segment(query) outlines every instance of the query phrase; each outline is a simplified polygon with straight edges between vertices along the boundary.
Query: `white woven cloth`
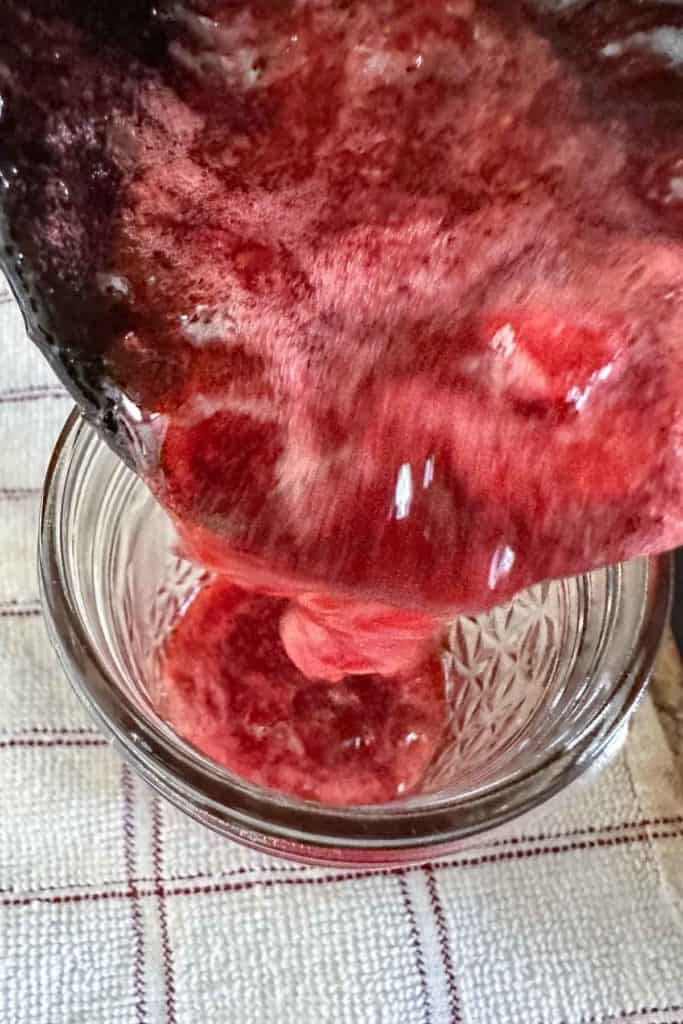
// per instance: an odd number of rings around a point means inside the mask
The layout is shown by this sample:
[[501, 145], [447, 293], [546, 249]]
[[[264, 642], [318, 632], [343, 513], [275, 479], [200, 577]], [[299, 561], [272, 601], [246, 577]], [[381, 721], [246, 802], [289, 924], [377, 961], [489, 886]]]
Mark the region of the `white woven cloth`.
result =
[[46, 462], [71, 404], [24, 336], [17, 310], [7, 296], [0, 307], [0, 681], [0, 1023], [5, 1024], [411, 1024], [591, 1024], [614, 1021], [672, 1024], [683, 1021], [683, 798], [671, 754], [651, 703], [643, 704], [625, 749], [597, 781], [581, 785], [517, 834], [423, 868], [375, 874], [313, 869], [267, 859], [220, 839], [155, 798], [100, 737], [72, 693], [49, 646], [38, 606], [35, 560], [38, 503]]

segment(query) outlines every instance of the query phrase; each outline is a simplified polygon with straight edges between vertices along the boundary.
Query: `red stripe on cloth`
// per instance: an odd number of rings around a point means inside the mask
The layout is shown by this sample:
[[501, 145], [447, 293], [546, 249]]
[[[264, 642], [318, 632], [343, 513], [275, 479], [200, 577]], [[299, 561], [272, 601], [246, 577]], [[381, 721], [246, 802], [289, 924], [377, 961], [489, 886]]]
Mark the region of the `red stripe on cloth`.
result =
[[404, 875], [400, 874], [398, 878], [398, 884], [400, 889], [409, 923], [410, 935], [415, 953], [416, 967], [419, 975], [424, 1009], [424, 1018], [425, 1024], [431, 1024], [432, 1017], [427, 974], [424, 955], [414, 907]]
[[167, 1024], [176, 1024], [175, 991], [173, 956], [169, 936], [166, 908], [166, 891], [163, 881], [163, 844], [162, 807], [160, 799], [156, 797], [153, 802], [152, 821], [152, 857], [155, 874], [155, 892], [157, 896], [166, 998]]
[[[310, 870], [307, 866], [299, 864], [277, 863], [251, 866], [245, 865], [220, 872], [205, 870], [197, 871], [187, 875], [172, 875], [165, 878], [165, 883], [190, 882], [205, 878], [213, 873], [219, 878], [230, 878], [256, 873], [264, 873], [281, 875], [305, 873]], [[632, 822], [614, 823], [603, 827], [604, 833], [678, 825], [683, 825], [683, 815], [668, 818], [644, 819]], [[590, 826], [583, 830], [576, 830], [547, 837], [542, 834], [526, 837], [524, 841], [534, 843], [541, 842], [549, 838], [555, 843], [581, 836], [592, 837], [598, 835], [600, 830]], [[417, 868], [408, 866], [404, 868], [387, 869], [389, 873], [406, 873]], [[677, 838], [682, 832], [674, 832], [671, 836], [658, 832], [653, 838]], [[135, 880], [139, 883], [155, 883], [154, 877], [139, 877]], [[640, 833], [634, 837], [634, 841], [645, 841], [648, 835]], [[508, 860], [520, 855], [508, 853], [501, 859]], [[374, 869], [368, 874], [381, 874], [383, 869]], [[447, 863], [436, 862], [435, 867], [447, 867]], [[469, 866], [469, 864], [459, 862], [453, 866]], [[363, 877], [359, 870], [356, 877]], [[516, 844], [518, 840], [509, 840]], [[500, 845], [506, 841], [499, 840]]]
[[539, 842], [554, 841], [581, 836], [596, 836], [617, 831], [622, 831], [629, 828], [637, 829], [683, 824], [683, 815], [669, 817], [648, 819], [642, 819], [631, 822], [612, 823], [604, 826], [588, 826], [561, 833], [541, 833], [531, 836], [521, 835], [517, 837], [504, 838], [492, 841], [489, 845], [493, 847], [498, 847], [521, 844], [531, 842]]
[[[601, 842], [577, 843], [568, 844], [564, 847], [540, 848], [529, 851], [516, 851], [506, 854], [485, 855], [481, 857], [464, 858], [454, 861], [433, 863], [426, 868], [417, 866], [342, 872], [332, 875], [289, 878], [270, 878], [189, 886], [171, 887], [160, 878], [153, 888], [146, 889], [138, 887], [138, 898], [187, 896], [220, 894], [245, 891], [255, 888], [269, 888], [281, 885], [323, 885], [379, 877], [393, 877], [420, 870], [431, 871], [435, 874], [447, 867], [474, 867], [483, 865], [546, 855], [554, 855], [597, 848], [630, 845], [651, 840], [683, 839], [683, 829], [675, 832], [655, 832], [608, 839]], [[0, 900], [0, 906], [23, 906], [32, 903], [74, 903], [108, 899], [131, 899], [131, 893], [126, 889], [80, 893], [62, 893], [58, 895], [43, 895], [39, 892], [31, 895], [9, 896]], [[157, 860], [158, 870], [161, 871], [161, 861]]]
[[42, 492], [42, 488], [36, 487], [15, 487], [11, 488], [5, 487], [0, 487], [0, 500], [9, 501], [21, 501], [29, 499], [33, 499], [40, 496]]
[[5, 896], [0, 901], [0, 906], [7, 907], [22, 907], [34, 904], [57, 905], [66, 905], [91, 902], [97, 902], [103, 900], [109, 900], [130, 899], [129, 891], [111, 890], [109, 891], [99, 891], [80, 893], [68, 893], [43, 896], [37, 894], [22, 896]]
[[661, 839], [674, 839], [683, 838], [683, 830], [679, 829], [671, 832], [642, 832], [632, 835], [589, 838], [585, 840], [578, 840], [562, 845], [557, 844], [549, 847], [536, 847], [525, 850], [518, 849], [436, 862], [433, 866], [437, 868], [482, 866], [510, 861], [527, 859], [539, 856], [551, 855], [629, 845], [640, 842]]
[[448, 926], [438, 890], [437, 880], [432, 865], [424, 868], [431, 908], [435, 919], [443, 968], [445, 974], [448, 996], [451, 1024], [462, 1024], [462, 1020], [459, 993], [451, 953]]
[[289, 878], [276, 878], [256, 879], [238, 882], [210, 883], [195, 886], [165, 887], [165, 896], [175, 896], [214, 895], [248, 891], [255, 888], [262, 888], [266, 889], [282, 886], [315, 885], [337, 884], [342, 882], [360, 880], [376, 877], [393, 877], [414, 869], [396, 868], [398, 869], [380, 869], [340, 872], [333, 875]]
[[[388, 869], [375, 869], [340, 872], [333, 875], [312, 876], [300, 875], [311, 869], [300, 865], [284, 865], [253, 868], [244, 867], [223, 873], [220, 877], [233, 877], [259, 870], [282, 874], [301, 874], [296, 878], [272, 878], [252, 879], [236, 882], [226, 881], [193, 886], [169, 887], [172, 882], [191, 881], [207, 876], [209, 872], [187, 876], [173, 876], [157, 882], [157, 878], [135, 878], [140, 898], [159, 895], [159, 887], [163, 888], [164, 897], [177, 896], [226, 893], [260, 887], [267, 888], [277, 885], [313, 885], [384, 876], [392, 877], [423, 870], [422, 866], [411, 866]], [[556, 855], [590, 849], [633, 845], [652, 840], [683, 839], [683, 829], [669, 832], [656, 831], [610, 838], [601, 841], [573, 842], [566, 845], [461, 858], [457, 860], [434, 862], [428, 866], [435, 872], [450, 867], [474, 867], [547, 855]], [[59, 902], [77, 902], [96, 899], [126, 898], [130, 893], [118, 891], [68, 894], [63, 886], [42, 888], [36, 892], [7, 900], [0, 900], [0, 905], [27, 904], [31, 902], [50, 902], [53, 897], [44, 894], [59, 890], [61, 895], [55, 898]], [[124, 884], [125, 880], [116, 880], [111, 885]], [[145, 883], [153, 884], [153, 888], [142, 888]]]
[[136, 844], [134, 818], [134, 785], [131, 771], [127, 764], [123, 763], [121, 780], [123, 804], [123, 822], [124, 858], [129, 887], [128, 891], [131, 899], [131, 917], [134, 941], [134, 962], [133, 975], [136, 1015], [137, 1021], [141, 1024], [147, 1019], [145, 991], [144, 937], [141, 904], [140, 898], [135, 880], [135, 858]]
[[80, 736], [74, 737], [63, 736], [51, 737], [15, 738], [4, 738], [0, 735], [0, 749], [32, 748], [37, 749], [59, 747], [65, 748], [84, 747], [103, 747], [108, 746], [108, 742], [102, 737], [95, 736], [91, 737]]
[[24, 618], [41, 616], [42, 612], [38, 599], [30, 599], [21, 601], [17, 600], [4, 601], [0, 602], [0, 618], [9, 617], [15, 617]]
[[[303, 864], [284, 864], [277, 865], [261, 865], [253, 867], [243, 867], [215, 873], [216, 877], [232, 877], [257, 872], [287, 874], [307, 872], [311, 869]], [[32, 894], [38, 897], [45, 893], [56, 892], [64, 893], [72, 889], [88, 888], [87, 884], [70, 884], [43, 886]], [[140, 898], [156, 894], [156, 890], [152, 888], [145, 892], [144, 886], [154, 886], [155, 881], [154, 877], [137, 876], [132, 879], [137, 888]], [[189, 882], [207, 878], [213, 872], [203, 871], [187, 875], [173, 875], [164, 879], [164, 885], [174, 882]], [[110, 879], [107, 883], [113, 886], [125, 885], [126, 879]], [[0, 887], [0, 896], [4, 894], [11, 894], [13, 890]]]
[[0, 738], [20, 738], [31, 735], [44, 736], [72, 736], [85, 735], [102, 739], [101, 735], [95, 729], [87, 727], [62, 727], [36, 726], [25, 729], [13, 734], [4, 734], [0, 733]]
[[[623, 1010], [615, 1012], [611, 1011], [607, 1011], [601, 1012], [599, 1016], [584, 1017], [580, 1019], [579, 1024], [602, 1024], [606, 1021], [629, 1020], [638, 1017], [672, 1013], [678, 1013], [683, 1011], [683, 1003], [668, 1006], [644, 1008], [628, 1010]], [[663, 1024], [681, 1024], [681, 1021], [668, 1021]], [[565, 1019], [558, 1024], [569, 1024]], [[650, 1024], [658, 1024], [655, 1020]]]
[[69, 394], [63, 389], [49, 385], [36, 385], [23, 388], [8, 389], [0, 392], [0, 404], [7, 404], [46, 400], [61, 400], [70, 399]]

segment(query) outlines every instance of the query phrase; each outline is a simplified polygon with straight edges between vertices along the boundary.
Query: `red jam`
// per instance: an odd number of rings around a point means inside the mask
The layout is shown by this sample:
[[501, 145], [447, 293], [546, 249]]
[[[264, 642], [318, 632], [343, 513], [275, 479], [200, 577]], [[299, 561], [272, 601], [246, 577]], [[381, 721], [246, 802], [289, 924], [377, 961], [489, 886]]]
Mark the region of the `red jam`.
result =
[[[151, 418], [155, 457], [147, 479], [178, 520], [190, 554], [247, 586], [296, 597], [302, 592], [373, 602], [427, 616], [419, 644], [437, 616], [492, 607], [530, 583], [668, 546], [683, 535], [680, 468], [683, 259], [672, 142], [683, 134], [672, 121], [681, 73], [655, 47], [661, 12], [628, 11], [535, 17], [523, 3], [415, 2], [212, 3], [168, 16], [171, 68], [140, 91], [140, 118], [126, 138], [136, 170], [125, 187], [111, 267], [126, 280], [134, 319], [110, 350], [114, 373]], [[329, 626], [350, 637], [344, 621], [292, 613], [285, 642], [303, 669], [315, 663], [327, 678], [335, 636], [326, 635], [326, 654], [317, 660], [311, 639]], [[381, 659], [368, 655], [368, 670], [382, 670]], [[653, 159], [642, 164], [645, 136]]]
[[203, 591], [177, 626], [168, 648], [166, 711], [177, 728], [219, 761], [257, 781], [332, 802], [384, 799], [415, 787], [439, 733], [433, 648], [445, 616], [489, 608], [532, 583], [683, 543], [683, 199], [682, 16], [671, 3], [490, 0], [203, 0], [105, 5], [65, 0], [58, 18], [42, 0], [5, 0], [0, 11], [0, 185], [18, 276], [46, 317], [37, 334], [80, 398], [174, 516], [187, 554], [230, 581]]
[[417, 790], [441, 740], [446, 720], [444, 684], [440, 658], [433, 656], [409, 673], [384, 678], [376, 674], [346, 676], [336, 684], [309, 679], [294, 667], [280, 641], [279, 624], [286, 603], [275, 598], [251, 595], [221, 580], [202, 588], [180, 620], [166, 645], [159, 700], [160, 713], [186, 738], [214, 761], [253, 783], [332, 805], [367, 804], [387, 801]]

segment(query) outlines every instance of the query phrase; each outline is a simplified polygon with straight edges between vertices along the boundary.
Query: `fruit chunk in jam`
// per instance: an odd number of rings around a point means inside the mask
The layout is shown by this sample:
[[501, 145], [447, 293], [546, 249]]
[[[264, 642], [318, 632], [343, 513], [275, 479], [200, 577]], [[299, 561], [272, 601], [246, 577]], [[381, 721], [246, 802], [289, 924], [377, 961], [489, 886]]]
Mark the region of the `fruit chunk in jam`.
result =
[[372, 674], [344, 678], [335, 684], [307, 678], [293, 666], [280, 641], [279, 621], [284, 609], [283, 600], [249, 594], [219, 579], [200, 590], [177, 623], [165, 646], [158, 696], [158, 709], [177, 731], [213, 760], [253, 783], [332, 805], [379, 803], [417, 789], [442, 737], [446, 721], [443, 673], [439, 657], [430, 657], [408, 674], [387, 678]]

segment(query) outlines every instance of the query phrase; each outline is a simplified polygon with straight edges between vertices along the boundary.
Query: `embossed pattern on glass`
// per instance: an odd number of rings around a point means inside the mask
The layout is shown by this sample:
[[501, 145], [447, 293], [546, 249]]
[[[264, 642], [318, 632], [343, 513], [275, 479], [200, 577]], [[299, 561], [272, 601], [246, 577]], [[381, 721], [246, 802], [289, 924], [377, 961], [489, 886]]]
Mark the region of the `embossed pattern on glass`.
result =
[[448, 736], [429, 772], [424, 792], [389, 804], [336, 812], [248, 784], [215, 766], [176, 735], [153, 710], [159, 647], [171, 624], [202, 582], [203, 572], [179, 557], [172, 525], [146, 489], [80, 420], [70, 419], [49, 474], [42, 526], [41, 583], [51, 637], [79, 694], [135, 766], [166, 795], [190, 813], [225, 833], [268, 849], [325, 862], [395, 862], [394, 850], [405, 850], [406, 859], [420, 859], [423, 844], [460, 843], [538, 805], [612, 750], [647, 676], [666, 617], [670, 575], [667, 560], [641, 560], [538, 586], [484, 615], [455, 617], [448, 630], [442, 654], [450, 709]]

